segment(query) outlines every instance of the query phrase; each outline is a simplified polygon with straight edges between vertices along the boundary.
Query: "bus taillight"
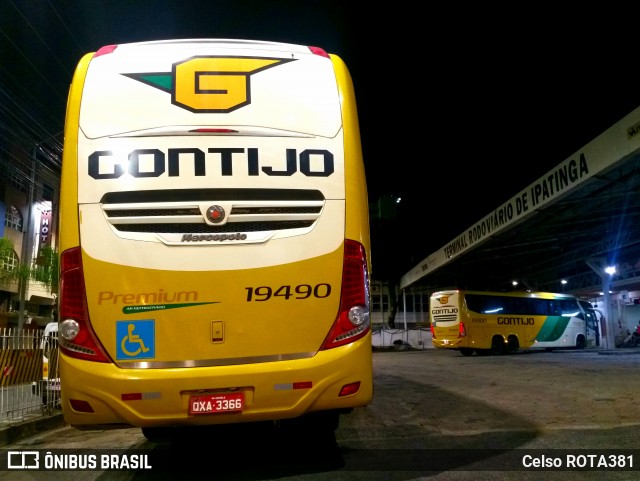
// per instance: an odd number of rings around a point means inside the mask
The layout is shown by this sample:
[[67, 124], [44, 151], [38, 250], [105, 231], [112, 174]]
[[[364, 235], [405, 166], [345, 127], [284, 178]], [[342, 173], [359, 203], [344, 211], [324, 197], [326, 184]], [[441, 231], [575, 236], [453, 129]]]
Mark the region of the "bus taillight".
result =
[[459, 325], [459, 333], [458, 338], [461, 338], [466, 337], [466, 330], [465, 326], [463, 322], [460, 322]]
[[435, 339], [436, 337], [435, 333], [434, 324], [432, 323], [431, 322], [430, 329], [432, 337], [432, 339]]
[[63, 252], [61, 256], [59, 310], [59, 346], [64, 353], [72, 357], [99, 362], [111, 362], [103, 348], [97, 340], [89, 321], [80, 247], [76, 247]]
[[370, 329], [370, 320], [368, 286], [369, 282], [365, 247], [357, 241], [345, 239], [341, 297], [339, 314], [322, 346], [322, 349], [331, 349], [352, 342], [365, 336]]

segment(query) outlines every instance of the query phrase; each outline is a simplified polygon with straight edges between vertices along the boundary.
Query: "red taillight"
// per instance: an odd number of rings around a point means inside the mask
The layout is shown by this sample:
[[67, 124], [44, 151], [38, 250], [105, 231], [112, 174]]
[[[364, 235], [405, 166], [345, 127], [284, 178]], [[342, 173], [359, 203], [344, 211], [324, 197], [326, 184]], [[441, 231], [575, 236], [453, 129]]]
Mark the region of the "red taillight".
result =
[[434, 326], [435, 325], [431, 324], [430, 327], [431, 334], [433, 339], [435, 339], [436, 338]]
[[85, 316], [85, 303], [84, 294], [85, 292], [82, 272], [80, 248], [66, 250], [61, 256], [60, 299], [60, 319], [73, 318], [81, 318]]
[[459, 333], [458, 338], [461, 338], [466, 336], [466, 331], [465, 326], [463, 322], [460, 322], [459, 325]]
[[113, 52], [117, 47], [117, 45], [109, 45], [101, 47], [98, 51], [94, 52], [93, 58], [95, 58], [99, 56], [109, 54]]
[[339, 314], [322, 346], [322, 349], [329, 349], [350, 343], [365, 336], [370, 329], [369, 296], [369, 282], [366, 253], [363, 245], [355, 241], [345, 239], [341, 297]]
[[[112, 362], [95, 336], [89, 320], [80, 248], [76, 247], [63, 252], [60, 261], [59, 330], [59, 342], [60, 348], [67, 356], [99, 362]], [[71, 336], [70, 331], [78, 331], [75, 335]], [[69, 329], [70, 325], [75, 329]]]
[[324, 57], [329, 58], [329, 56], [327, 52], [323, 49], [319, 47], [312, 46], [308, 46], [309, 50], [314, 54]]

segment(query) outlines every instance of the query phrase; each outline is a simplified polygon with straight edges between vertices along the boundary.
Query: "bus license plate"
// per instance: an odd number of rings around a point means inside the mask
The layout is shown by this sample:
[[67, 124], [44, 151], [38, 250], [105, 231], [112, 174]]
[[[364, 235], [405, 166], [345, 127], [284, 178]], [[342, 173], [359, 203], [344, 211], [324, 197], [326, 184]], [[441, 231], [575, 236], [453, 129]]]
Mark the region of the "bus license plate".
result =
[[210, 414], [242, 411], [244, 407], [244, 392], [236, 393], [220, 393], [208, 395], [201, 395], [191, 396], [189, 402], [189, 414], [195, 415], [202, 414]]

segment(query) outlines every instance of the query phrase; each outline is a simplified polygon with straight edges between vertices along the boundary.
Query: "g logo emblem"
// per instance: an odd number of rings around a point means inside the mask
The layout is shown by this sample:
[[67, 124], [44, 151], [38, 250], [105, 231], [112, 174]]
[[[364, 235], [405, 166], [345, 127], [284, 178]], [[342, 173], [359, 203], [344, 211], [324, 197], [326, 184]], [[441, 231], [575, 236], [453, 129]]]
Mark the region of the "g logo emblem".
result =
[[233, 111], [251, 103], [250, 76], [266, 69], [292, 61], [295, 59], [286, 59], [255, 57], [235, 57], [199, 56], [173, 64], [172, 71], [164, 73], [140, 73], [122, 74], [128, 77], [164, 91], [171, 93], [171, 103], [179, 107], [193, 112], [212, 113], [225, 113]]

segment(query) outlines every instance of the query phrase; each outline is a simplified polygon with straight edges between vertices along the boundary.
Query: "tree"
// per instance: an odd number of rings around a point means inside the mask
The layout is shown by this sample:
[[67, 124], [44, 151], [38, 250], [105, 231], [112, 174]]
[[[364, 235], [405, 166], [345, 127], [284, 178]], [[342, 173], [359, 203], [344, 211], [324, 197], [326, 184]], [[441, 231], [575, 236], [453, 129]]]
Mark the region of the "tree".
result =
[[47, 245], [43, 245], [40, 249], [39, 255], [30, 270], [30, 274], [29, 278], [44, 285], [48, 289], [50, 293], [57, 293], [58, 288], [59, 264], [59, 258], [57, 249]]
[[34, 281], [42, 284], [51, 292], [57, 292], [58, 284], [58, 274], [59, 258], [57, 249], [47, 246], [42, 246], [40, 250], [40, 254], [36, 260], [31, 266], [19, 263], [8, 262], [15, 254], [13, 242], [6, 238], [0, 238], [0, 283], [4, 283], [20, 281]]
[[13, 242], [6, 238], [0, 238], [0, 283], [7, 283], [29, 278], [29, 269], [24, 267], [22, 264], [12, 262], [13, 257], [15, 254]]

